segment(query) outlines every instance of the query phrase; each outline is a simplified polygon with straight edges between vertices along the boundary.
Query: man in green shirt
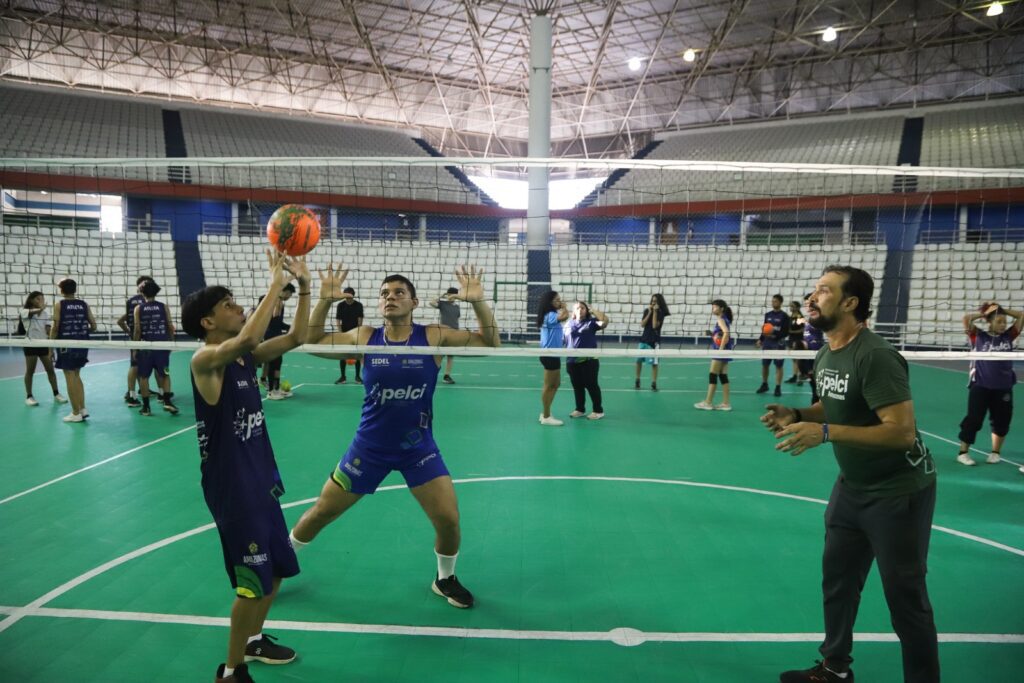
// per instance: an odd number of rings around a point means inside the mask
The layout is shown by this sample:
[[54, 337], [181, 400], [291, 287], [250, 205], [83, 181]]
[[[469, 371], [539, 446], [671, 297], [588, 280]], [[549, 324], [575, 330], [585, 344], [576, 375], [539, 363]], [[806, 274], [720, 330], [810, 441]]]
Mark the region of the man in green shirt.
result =
[[827, 266], [808, 301], [810, 324], [828, 333], [828, 344], [818, 352], [813, 370], [821, 400], [808, 408], [798, 409], [772, 404], [761, 420], [780, 440], [776, 449], [796, 455], [831, 440], [840, 471], [825, 513], [826, 534], [823, 561], [825, 639], [819, 649], [824, 659], [811, 669], [785, 672], [779, 677], [782, 683], [820, 681], [853, 683], [852, 656], [853, 629], [863, 587], [873, 560], [877, 562], [893, 626], [902, 646], [904, 680], [908, 683], [938, 683], [939, 675], [937, 636], [925, 580], [927, 557], [936, 492], [934, 463], [917, 430], [909, 386], [907, 363], [890, 344], [866, 327], [874, 284], [868, 272], [847, 266]]

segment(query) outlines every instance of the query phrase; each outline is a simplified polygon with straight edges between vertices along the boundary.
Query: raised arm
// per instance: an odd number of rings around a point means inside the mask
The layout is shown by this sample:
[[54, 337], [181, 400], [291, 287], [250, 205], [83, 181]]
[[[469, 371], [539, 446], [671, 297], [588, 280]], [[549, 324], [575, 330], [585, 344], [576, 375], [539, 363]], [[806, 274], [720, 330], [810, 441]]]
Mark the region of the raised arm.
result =
[[260, 343], [253, 352], [255, 361], [261, 363], [272, 360], [301, 345], [306, 341], [308, 328], [311, 293], [311, 279], [304, 256], [294, 260], [291, 265], [291, 271], [295, 276], [299, 286], [298, 293], [299, 300], [293, 324], [288, 333]]
[[480, 332], [472, 332], [468, 330], [456, 330], [438, 325], [427, 326], [428, 341], [431, 345], [446, 346], [490, 347], [495, 348], [500, 347], [500, 334], [492, 311], [486, 303], [482, 283], [483, 269], [478, 270], [473, 266], [460, 266], [454, 273], [460, 285], [458, 294], [449, 295], [449, 300], [463, 300], [472, 305], [480, 326]]
[[591, 307], [590, 310], [591, 314], [598, 320], [598, 325], [599, 329], [603, 330], [607, 327], [610, 322], [610, 320], [607, 315], [603, 312], [595, 308]]
[[[333, 264], [328, 264], [326, 271], [318, 271], [320, 282], [320, 289], [318, 301], [309, 317], [306, 333], [305, 343], [328, 346], [349, 346], [358, 344], [361, 338], [368, 339], [368, 334], [363, 338], [363, 327], [359, 326], [349, 331], [327, 333], [324, 328], [327, 315], [335, 302], [343, 298], [342, 285], [349, 272], [340, 265], [336, 270]], [[313, 354], [325, 358], [346, 358], [346, 354]]]

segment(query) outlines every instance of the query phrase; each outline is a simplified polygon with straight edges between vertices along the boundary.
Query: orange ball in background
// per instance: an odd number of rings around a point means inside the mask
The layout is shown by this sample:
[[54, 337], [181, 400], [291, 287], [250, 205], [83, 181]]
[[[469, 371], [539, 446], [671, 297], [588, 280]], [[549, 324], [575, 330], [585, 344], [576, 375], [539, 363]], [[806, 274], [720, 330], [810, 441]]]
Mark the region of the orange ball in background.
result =
[[772, 335], [775, 331], [775, 327], [770, 323], [765, 322], [762, 328], [762, 333], [766, 336]]
[[310, 210], [304, 206], [296, 204], [288, 204], [277, 209], [270, 218], [267, 225], [267, 237], [273, 247], [278, 251], [283, 252], [291, 256], [298, 256], [306, 254], [314, 248], [320, 239], [320, 224], [316, 215]]

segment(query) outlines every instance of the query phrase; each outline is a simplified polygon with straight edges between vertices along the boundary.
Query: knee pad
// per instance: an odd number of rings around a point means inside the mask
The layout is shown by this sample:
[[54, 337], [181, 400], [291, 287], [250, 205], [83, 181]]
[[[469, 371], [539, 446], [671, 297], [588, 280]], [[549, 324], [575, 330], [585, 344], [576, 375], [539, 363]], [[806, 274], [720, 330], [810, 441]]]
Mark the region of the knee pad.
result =
[[718, 382], [718, 375], [714, 373], [709, 373], [709, 384], [712, 385], [716, 385]]
[[720, 375], [720, 381], [722, 385], [728, 385], [729, 383], [729, 379], [727, 374], [724, 373]]

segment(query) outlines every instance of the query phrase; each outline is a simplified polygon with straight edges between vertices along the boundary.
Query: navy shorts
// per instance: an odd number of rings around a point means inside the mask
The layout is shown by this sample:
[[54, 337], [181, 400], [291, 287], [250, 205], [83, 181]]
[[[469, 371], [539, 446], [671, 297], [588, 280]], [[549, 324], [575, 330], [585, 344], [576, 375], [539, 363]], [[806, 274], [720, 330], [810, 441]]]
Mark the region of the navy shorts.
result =
[[[762, 350], [768, 350], [772, 351], [779, 350], [784, 350], [781, 344], [773, 341], [769, 342], [767, 341], [762, 343]], [[785, 359], [779, 358], [774, 359], [762, 359], [762, 365], [766, 367], [774, 363], [776, 367], [784, 367]]]
[[170, 357], [170, 351], [155, 351], [141, 350], [136, 352], [137, 372], [137, 378], [148, 378], [154, 371], [158, 379], [164, 377], [167, 373]]
[[539, 360], [545, 370], [550, 370], [559, 371], [561, 367], [561, 357], [540, 357]]
[[410, 489], [449, 474], [438, 450], [418, 451], [412, 454], [394, 456], [383, 456], [352, 444], [331, 475], [331, 479], [344, 490], [361, 495], [372, 494], [391, 471], [400, 471]]
[[88, 361], [88, 349], [76, 348], [57, 348], [57, 359], [55, 365], [56, 368], [69, 371], [80, 370]]
[[218, 521], [217, 527], [221, 542], [225, 567], [232, 586], [239, 597], [257, 599], [272, 594], [274, 578], [288, 578], [299, 574], [298, 562], [289, 538], [289, 532], [280, 507], [273, 505], [257, 512]]

